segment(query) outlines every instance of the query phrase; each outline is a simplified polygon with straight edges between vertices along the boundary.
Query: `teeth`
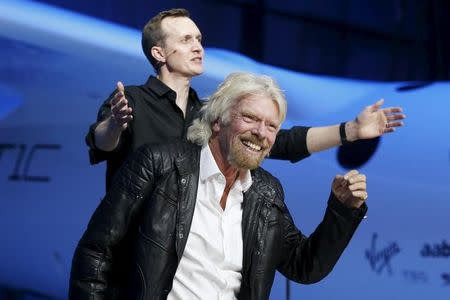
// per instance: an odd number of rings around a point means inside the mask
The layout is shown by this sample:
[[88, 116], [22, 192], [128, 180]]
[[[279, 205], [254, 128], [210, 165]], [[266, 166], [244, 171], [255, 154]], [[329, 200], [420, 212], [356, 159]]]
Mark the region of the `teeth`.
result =
[[250, 142], [248, 141], [242, 141], [243, 144], [248, 147], [255, 151], [259, 151], [261, 150], [261, 146], [258, 145]]

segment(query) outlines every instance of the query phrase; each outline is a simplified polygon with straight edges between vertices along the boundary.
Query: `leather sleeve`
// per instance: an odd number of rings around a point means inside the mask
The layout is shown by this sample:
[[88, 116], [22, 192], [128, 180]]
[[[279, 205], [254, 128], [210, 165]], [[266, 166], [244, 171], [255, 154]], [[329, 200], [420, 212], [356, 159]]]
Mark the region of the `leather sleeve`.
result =
[[313, 233], [308, 237], [304, 236], [295, 226], [287, 207], [284, 213], [284, 240], [282, 262], [279, 267], [279, 271], [291, 280], [305, 284], [314, 283], [321, 280], [330, 273], [350, 241], [359, 224], [363, 218], [367, 210], [366, 203], [360, 209], [352, 209], [345, 206], [331, 193], [326, 211], [322, 221]]
[[110, 285], [110, 275], [114, 253], [113, 249], [120, 242], [127, 232], [128, 227], [136, 216], [144, 201], [152, 191], [156, 174], [154, 169], [155, 159], [148, 147], [140, 147], [118, 172], [114, 180], [112, 187], [99, 205], [91, 218], [87, 228], [77, 247], [73, 258], [70, 279], [69, 300], [82, 299], [108, 299], [108, 289]]
[[271, 151], [269, 158], [277, 159], [288, 160], [292, 162], [296, 162], [308, 157], [311, 154], [308, 152], [306, 140], [307, 134], [310, 127], [295, 126], [287, 130], [283, 129], [279, 131], [274, 144]]

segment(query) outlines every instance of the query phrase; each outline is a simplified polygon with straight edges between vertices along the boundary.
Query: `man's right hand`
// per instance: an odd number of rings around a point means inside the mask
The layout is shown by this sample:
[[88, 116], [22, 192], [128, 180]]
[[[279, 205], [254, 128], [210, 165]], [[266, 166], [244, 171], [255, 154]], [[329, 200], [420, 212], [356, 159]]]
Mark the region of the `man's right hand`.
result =
[[129, 121], [133, 120], [132, 112], [132, 108], [128, 106], [128, 101], [125, 96], [123, 83], [119, 81], [117, 84], [117, 92], [110, 101], [111, 109], [111, 125], [122, 131], [126, 129]]
[[132, 112], [132, 108], [128, 106], [128, 101], [125, 96], [123, 82], [117, 82], [117, 91], [109, 102], [111, 107], [111, 116], [102, 121], [95, 129], [94, 137], [95, 139], [95, 144], [97, 148], [103, 151], [113, 151], [118, 146], [122, 132], [127, 128], [129, 122], [133, 119]]
[[366, 176], [360, 173], [356, 170], [352, 170], [344, 175], [336, 175], [333, 181], [332, 186], [332, 190], [337, 199], [341, 202], [348, 207], [355, 208], [359, 208], [364, 203], [368, 196], [367, 189], [366, 180]]

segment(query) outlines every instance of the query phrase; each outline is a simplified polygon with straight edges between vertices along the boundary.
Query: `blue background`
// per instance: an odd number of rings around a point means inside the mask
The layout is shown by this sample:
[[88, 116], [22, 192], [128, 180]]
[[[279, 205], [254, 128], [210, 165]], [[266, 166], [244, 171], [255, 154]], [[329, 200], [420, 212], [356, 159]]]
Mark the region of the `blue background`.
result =
[[[369, 213], [332, 273], [320, 283], [308, 286], [291, 283], [288, 290], [283, 276], [277, 276], [270, 299], [320, 299], [450, 299], [449, 235], [450, 187], [450, 136], [448, 64], [448, 35], [441, 37], [428, 27], [435, 22], [448, 22], [446, 18], [429, 19], [429, 4], [419, 1], [279, 1], [141, 1], [51, 1], [67, 10], [37, 2], [3, 0], [0, 4], [0, 249], [0, 299], [65, 299], [73, 250], [103, 193], [104, 166], [89, 166], [84, 136], [90, 123], [95, 119], [98, 106], [112, 90], [117, 79], [129, 84], [140, 84], [152, 72], [141, 51], [139, 30], [117, 24], [140, 27], [158, 10], [176, 6], [188, 7], [205, 35], [206, 45], [220, 48], [206, 48], [205, 73], [192, 81], [201, 96], [207, 96], [228, 73], [240, 70], [263, 73], [274, 76], [286, 92], [289, 110], [284, 127], [300, 124], [316, 126], [336, 123], [353, 118], [364, 106], [385, 97], [387, 106], [401, 105], [408, 116], [405, 127], [378, 140], [325, 151], [296, 164], [278, 161], [265, 161], [264, 166], [280, 179], [285, 189], [287, 203], [299, 228], [306, 234], [310, 234], [321, 219], [334, 175], [354, 166], [369, 176]], [[249, 29], [262, 16], [262, 33]], [[430, 2], [443, 5], [437, 12], [446, 15], [445, 1]], [[102, 20], [73, 12], [99, 16]]]

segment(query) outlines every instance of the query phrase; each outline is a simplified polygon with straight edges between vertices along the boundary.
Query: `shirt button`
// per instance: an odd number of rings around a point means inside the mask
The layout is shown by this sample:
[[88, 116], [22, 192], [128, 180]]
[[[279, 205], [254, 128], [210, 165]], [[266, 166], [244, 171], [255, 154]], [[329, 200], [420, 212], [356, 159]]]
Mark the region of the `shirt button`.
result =
[[181, 239], [183, 238], [183, 234], [181, 232], [179, 235], [180, 240]]
[[183, 179], [182, 177], [181, 182], [183, 185], [186, 184], [186, 180], [187, 181], [184, 177]]

